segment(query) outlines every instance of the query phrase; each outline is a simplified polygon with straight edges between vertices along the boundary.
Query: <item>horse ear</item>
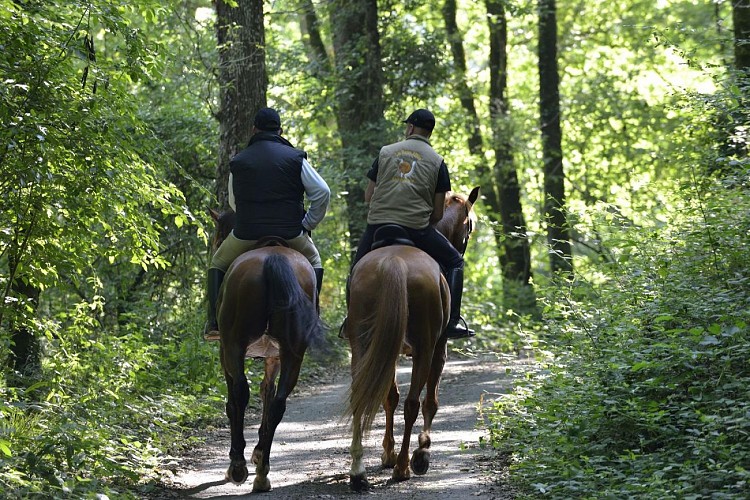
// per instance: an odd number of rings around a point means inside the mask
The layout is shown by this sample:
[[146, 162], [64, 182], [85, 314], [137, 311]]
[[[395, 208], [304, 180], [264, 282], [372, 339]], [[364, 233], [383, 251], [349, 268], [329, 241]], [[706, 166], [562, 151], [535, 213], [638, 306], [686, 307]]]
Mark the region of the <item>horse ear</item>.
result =
[[478, 199], [479, 195], [480, 188], [481, 187], [477, 186], [471, 192], [468, 198], [468, 201], [472, 204], [474, 204], [477, 199]]
[[212, 218], [215, 222], [218, 222], [220, 216], [219, 212], [213, 209], [214, 208], [209, 208], [208, 211]]

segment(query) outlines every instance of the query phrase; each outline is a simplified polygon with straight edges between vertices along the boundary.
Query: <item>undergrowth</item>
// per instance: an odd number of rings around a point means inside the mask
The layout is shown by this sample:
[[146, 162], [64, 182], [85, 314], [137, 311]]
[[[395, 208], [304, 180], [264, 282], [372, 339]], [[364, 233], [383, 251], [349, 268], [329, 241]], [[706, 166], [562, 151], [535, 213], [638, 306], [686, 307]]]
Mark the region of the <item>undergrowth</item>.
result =
[[[176, 465], [175, 455], [198, 442], [193, 430], [223, 422], [224, 387], [215, 346], [207, 344], [196, 334], [169, 335], [162, 331], [146, 333], [140, 327], [126, 327], [116, 333], [97, 334], [75, 322], [61, 330], [46, 324], [45, 361], [37, 381], [19, 380], [0, 387], [0, 490], [6, 498], [136, 498], [153, 485], [163, 471]], [[170, 324], [161, 328], [182, 332], [198, 332], [198, 325]], [[257, 379], [260, 373], [249, 374]]]
[[559, 285], [548, 297], [546, 345], [549, 353], [540, 371], [520, 382], [514, 394], [497, 402], [490, 430], [492, 444], [512, 457], [512, 474], [530, 496], [557, 498], [746, 498], [750, 477], [750, 275], [747, 263], [750, 246], [750, 208], [745, 185], [738, 188], [714, 187], [712, 196], [690, 200], [666, 229], [620, 229], [618, 240], [607, 243], [622, 250], [603, 273], [610, 278], [596, 284], [579, 278], [571, 285]]

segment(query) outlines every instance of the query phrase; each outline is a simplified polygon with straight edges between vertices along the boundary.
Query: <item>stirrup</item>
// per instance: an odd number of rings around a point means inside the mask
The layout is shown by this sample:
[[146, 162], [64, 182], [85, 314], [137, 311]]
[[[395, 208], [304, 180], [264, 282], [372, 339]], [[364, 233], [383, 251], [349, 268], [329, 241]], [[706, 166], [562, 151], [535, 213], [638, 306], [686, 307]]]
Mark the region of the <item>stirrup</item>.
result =
[[210, 327], [206, 326], [208, 327], [204, 329], [203, 338], [206, 341], [220, 341], [220, 333], [217, 327]]
[[220, 341], [220, 336], [219, 332], [214, 330], [203, 336], [204, 340], [207, 341]]
[[[469, 328], [467, 323], [463, 317], [459, 316], [458, 320], [454, 324], [450, 324], [446, 327], [445, 334], [449, 339], [453, 339], [470, 338], [476, 335], [475, 331]], [[463, 322], [463, 329], [458, 329], [458, 325]]]

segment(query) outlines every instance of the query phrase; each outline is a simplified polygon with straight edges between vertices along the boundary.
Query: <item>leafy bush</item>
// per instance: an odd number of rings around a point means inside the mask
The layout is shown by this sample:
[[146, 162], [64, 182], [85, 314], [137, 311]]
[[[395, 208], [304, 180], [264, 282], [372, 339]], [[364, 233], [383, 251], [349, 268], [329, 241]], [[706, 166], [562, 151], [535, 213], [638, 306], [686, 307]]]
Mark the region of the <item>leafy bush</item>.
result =
[[532, 492], [555, 498], [740, 498], [746, 495], [750, 473], [750, 364], [750, 294], [747, 250], [750, 244], [750, 223], [748, 216], [747, 178], [730, 191], [716, 185], [708, 199], [694, 198], [665, 230], [628, 229], [616, 247], [622, 250], [606, 273], [611, 278], [600, 284], [577, 282], [572, 287], [560, 286], [549, 298], [549, 343], [553, 354], [544, 361], [543, 368], [519, 386], [514, 396], [498, 402], [491, 430], [493, 445], [512, 454], [516, 476]]
[[[145, 485], [157, 478], [162, 470], [175, 464], [173, 454], [196, 442], [193, 429], [224, 421], [224, 383], [214, 345], [209, 345], [199, 338], [197, 325], [173, 323], [165, 326], [160, 342], [144, 338], [138, 326], [105, 336], [76, 326], [48, 338], [41, 381], [22, 389], [0, 386], [3, 404], [0, 408], [0, 490], [13, 497], [37, 497], [64, 496], [78, 498], [92, 497], [97, 493], [116, 494], [117, 498], [135, 496], [133, 485]], [[180, 335], [169, 335], [167, 331], [187, 332]], [[258, 381], [260, 370], [250, 376]]]

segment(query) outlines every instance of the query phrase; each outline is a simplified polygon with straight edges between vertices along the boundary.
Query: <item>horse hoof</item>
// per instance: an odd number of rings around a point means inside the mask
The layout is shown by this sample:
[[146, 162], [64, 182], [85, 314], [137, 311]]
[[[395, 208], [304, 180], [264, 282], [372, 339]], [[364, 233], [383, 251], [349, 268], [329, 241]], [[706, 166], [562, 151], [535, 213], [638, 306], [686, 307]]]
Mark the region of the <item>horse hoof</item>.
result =
[[368, 491], [370, 488], [370, 484], [364, 475], [359, 476], [350, 476], [350, 487], [352, 491], [359, 492]]
[[254, 481], [252, 491], [255, 493], [267, 492], [271, 490], [271, 485], [270, 480], [266, 477], [261, 479], [257, 475]]
[[397, 460], [397, 455], [395, 452], [388, 454], [384, 452], [381, 457], [382, 468], [384, 469], [388, 468], [392, 468], [396, 466]]
[[422, 475], [426, 474], [429, 468], [430, 458], [430, 451], [423, 449], [416, 449], [413, 454], [410, 463], [411, 470], [417, 475]]
[[230, 465], [225, 475], [226, 479], [230, 481], [234, 484], [239, 486], [244, 483], [247, 479], [249, 474], [247, 467], [243, 464], [234, 464]]
[[403, 472], [398, 467], [394, 468], [391, 480], [394, 482], [400, 482], [405, 481], [410, 479], [410, 474], [408, 466]]

